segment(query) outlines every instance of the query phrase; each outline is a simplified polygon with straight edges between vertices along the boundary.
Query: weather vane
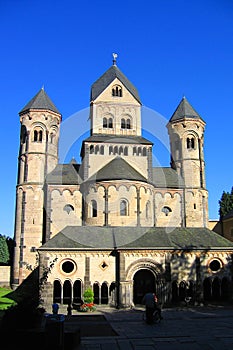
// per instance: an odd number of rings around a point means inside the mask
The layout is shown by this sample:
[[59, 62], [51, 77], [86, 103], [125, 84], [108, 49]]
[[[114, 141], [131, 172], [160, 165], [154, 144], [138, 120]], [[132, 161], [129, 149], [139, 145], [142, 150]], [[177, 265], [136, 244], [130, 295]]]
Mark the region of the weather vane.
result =
[[115, 53], [112, 54], [113, 58], [113, 65], [116, 65], [116, 58], [119, 56]]

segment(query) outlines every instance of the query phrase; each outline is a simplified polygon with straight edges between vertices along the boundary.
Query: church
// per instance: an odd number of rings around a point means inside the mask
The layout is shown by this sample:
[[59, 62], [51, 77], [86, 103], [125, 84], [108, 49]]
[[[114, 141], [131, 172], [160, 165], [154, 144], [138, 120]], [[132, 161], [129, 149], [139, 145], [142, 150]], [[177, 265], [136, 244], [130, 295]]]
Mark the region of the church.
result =
[[21, 129], [16, 194], [14, 263], [11, 280], [12, 285], [15, 289], [30, 275], [30, 270], [38, 266], [40, 277], [49, 270], [46, 283], [41, 292], [45, 307], [55, 302], [62, 304], [79, 303], [88, 287], [93, 288], [95, 305], [108, 305], [119, 308], [127, 308], [141, 303], [143, 295], [150, 289], [154, 289], [163, 305], [183, 302], [187, 296], [195, 303], [232, 299], [232, 265], [233, 243], [209, 229], [208, 206], [208, 193], [205, 176], [204, 142], [205, 122], [184, 96], [166, 125], [170, 143], [171, 167], [155, 167], [152, 160], [153, 142], [143, 136], [141, 115], [142, 103], [137, 89], [118, 67], [115, 54], [113, 64], [92, 84], [90, 94], [90, 133], [82, 142], [79, 163], [73, 159], [67, 164], [59, 164], [59, 139], [62, 116], [43, 88], [19, 112]]

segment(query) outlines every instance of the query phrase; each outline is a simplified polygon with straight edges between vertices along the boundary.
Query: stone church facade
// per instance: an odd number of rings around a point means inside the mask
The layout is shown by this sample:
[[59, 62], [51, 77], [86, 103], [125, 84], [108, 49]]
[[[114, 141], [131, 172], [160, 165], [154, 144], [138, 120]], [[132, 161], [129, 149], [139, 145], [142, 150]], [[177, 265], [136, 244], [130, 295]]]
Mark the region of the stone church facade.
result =
[[79, 303], [86, 288], [92, 287], [96, 304], [106, 304], [118, 307], [128, 307], [140, 303], [147, 289], [154, 289], [162, 302], [167, 304], [184, 300], [187, 295], [194, 301], [231, 299], [232, 295], [232, 280], [231, 259], [233, 251], [233, 243], [208, 229], [208, 195], [205, 178], [204, 141], [205, 122], [186, 99], [182, 99], [167, 124], [170, 141], [171, 167], [154, 167], [152, 163], [153, 143], [142, 136], [141, 119], [141, 102], [137, 89], [118, 68], [114, 59], [112, 66], [91, 86], [90, 109], [90, 135], [83, 140], [80, 152], [80, 164], [73, 159], [69, 164], [59, 164], [58, 155], [60, 127], [62, 120], [61, 114], [42, 88], [19, 113], [21, 126], [16, 202], [14, 263], [11, 280], [14, 287], [19, 285], [31, 274], [28, 266], [35, 267], [38, 255], [40, 276], [49, 268], [48, 279], [42, 291], [42, 297], [46, 306], [55, 301], [62, 304]]

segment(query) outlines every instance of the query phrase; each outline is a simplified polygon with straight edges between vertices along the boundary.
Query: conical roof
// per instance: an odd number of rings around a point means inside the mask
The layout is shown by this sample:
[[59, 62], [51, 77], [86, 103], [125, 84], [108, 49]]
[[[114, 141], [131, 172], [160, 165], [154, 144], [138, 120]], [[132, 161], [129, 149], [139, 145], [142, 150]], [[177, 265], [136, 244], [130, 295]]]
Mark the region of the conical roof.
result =
[[177, 108], [170, 119], [170, 122], [177, 121], [177, 120], [190, 118], [202, 119], [200, 116], [191, 105], [185, 97], [183, 97]]
[[115, 78], [118, 78], [128, 91], [134, 96], [136, 100], [140, 103], [140, 98], [137, 90], [134, 86], [128, 79], [120, 70], [116, 65], [112, 65], [96, 82], [94, 82], [91, 88], [91, 101], [95, 100], [107, 87]]
[[54, 112], [60, 114], [60, 113], [51, 100], [43, 88], [24, 106], [24, 107], [20, 112], [20, 114], [26, 112], [27, 110], [34, 109], [39, 110], [37, 109], [49, 110]]

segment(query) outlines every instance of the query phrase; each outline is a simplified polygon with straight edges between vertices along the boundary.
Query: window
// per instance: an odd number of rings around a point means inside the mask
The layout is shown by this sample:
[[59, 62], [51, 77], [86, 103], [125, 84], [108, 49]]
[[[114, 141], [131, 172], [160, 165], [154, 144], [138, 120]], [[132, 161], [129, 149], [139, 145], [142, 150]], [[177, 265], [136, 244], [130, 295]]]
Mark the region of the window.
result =
[[97, 202], [94, 200], [92, 200], [91, 203], [91, 217], [97, 217]]
[[188, 137], [186, 141], [187, 143], [187, 149], [194, 149], [195, 147], [195, 142], [194, 137]]
[[113, 119], [111, 118], [109, 118], [108, 125], [109, 128], [113, 128]]
[[120, 201], [120, 216], [127, 216], [128, 214], [128, 204], [127, 200], [124, 199]]
[[36, 142], [42, 142], [43, 133], [41, 129], [39, 128], [35, 128], [37, 129], [34, 129], [33, 137], [33, 141]]
[[107, 118], [103, 118], [103, 128], [107, 128]]
[[164, 212], [165, 216], [168, 216], [169, 213], [172, 212], [171, 208], [170, 208], [166, 206], [165, 205], [162, 209], [162, 212]]
[[125, 129], [126, 125], [125, 123], [125, 119], [123, 119], [125, 118], [121, 119], [121, 128], [124, 129]]
[[72, 205], [68, 204], [64, 206], [63, 210], [67, 212], [67, 214], [70, 214], [70, 212], [74, 211], [74, 207]]
[[122, 89], [121, 87], [117, 85], [118, 86], [114, 86], [112, 89], [112, 96], [115, 97], [122, 97]]
[[127, 119], [126, 124], [126, 128], [129, 129], [131, 128], [131, 123], [130, 119]]
[[113, 128], [113, 119], [111, 118], [107, 119], [105, 116], [103, 119], [103, 128]]

